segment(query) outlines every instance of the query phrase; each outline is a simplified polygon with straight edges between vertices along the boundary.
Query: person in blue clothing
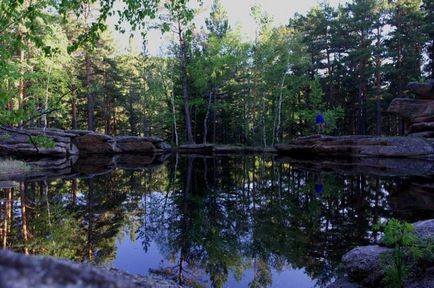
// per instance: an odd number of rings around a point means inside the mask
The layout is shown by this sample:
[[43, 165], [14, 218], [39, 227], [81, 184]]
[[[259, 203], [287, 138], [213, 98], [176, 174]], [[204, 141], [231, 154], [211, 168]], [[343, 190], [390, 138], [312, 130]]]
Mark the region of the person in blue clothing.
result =
[[320, 134], [324, 133], [325, 124], [325, 120], [324, 116], [320, 113], [318, 113], [316, 117], [316, 123], [317, 129], [317, 133]]

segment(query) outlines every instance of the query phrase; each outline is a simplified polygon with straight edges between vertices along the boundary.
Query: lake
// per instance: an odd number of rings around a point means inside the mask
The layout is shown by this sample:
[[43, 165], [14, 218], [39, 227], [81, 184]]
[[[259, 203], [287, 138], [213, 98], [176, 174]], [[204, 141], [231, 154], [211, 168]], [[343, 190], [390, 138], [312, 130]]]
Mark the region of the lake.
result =
[[173, 155], [161, 163], [150, 165], [124, 165], [124, 169], [99, 169], [101, 161], [85, 159], [86, 165], [79, 165], [64, 175], [31, 178], [20, 181], [0, 181], [0, 247], [31, 254], [49, 255], [97, 265], [111, 266], [137, 274], [159, 273], [188, 286], [209, 287], [324, 287], [336, 277], [341, 256], [355, 246], [369, 244], [380, 237], [373, 229], [373, 225], [393, 217], [411, 222], [434, 217], [434, 182], [431, 177], [366, 168], [346, 169], [346, 163], [331, 165], [318, 165], [317, 161], [296, 161], [269, 156], [217, 156], [213, 157]]

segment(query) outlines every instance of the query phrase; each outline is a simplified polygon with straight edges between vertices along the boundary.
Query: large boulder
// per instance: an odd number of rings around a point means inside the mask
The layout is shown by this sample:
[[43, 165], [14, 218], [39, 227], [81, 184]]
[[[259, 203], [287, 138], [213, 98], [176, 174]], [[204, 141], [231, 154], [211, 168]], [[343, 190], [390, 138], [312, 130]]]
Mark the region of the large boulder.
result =
[[101, 269], [88, 265], [70, 262], [49, 257], [27, 256], [4, 250], [0, 252], [0, 287], [9, 288], [62, 288], [66, 287], [71, 288], [137, 288], [141, 287], [146, 288], [156, 287], [169, 288], [180, 287], [173, 282], [156, 276], [149, 276], [145, 277], [137, 275], [130, 274], [116, 270]]
[[164, 142], [161, 138], [153, 137], [149, 137], [127, 136], [115, 137], [116, 145], [120, 152], [127, 153], [150, 153], [152, 154], [158, 152], [163, 152], [158, 150], [155, 144]]
[[409, 83], [407, 87], [412, 92], [416, 94], [417, 98], [422, 99], [430, 99], [434, 100], [434, 79], [431, 79], [428, 83], [412, 82]]
[[434, 116], [434, 100], [419, 99], [399, 98], [395, 98], [391, 103], [387, 111], [390, 113], [396, 114], [411, 122], [412, 124], [415, 123], [426, 121]]
[[430, 239], [434, 237], [434, 219], [429, 219], [431, 220], [420, 221], [413, 224], [413, 226], [418, 237], [424, 239]]
[[374, 287], [380, 283], [384, 275], [382, 260], [383, 254], [392, 251], [390, 248], [377, 246], [378, 245], [367, 246], [357, 247], [345, 254], [342, 258], [342, 265], [350, 278], [355, 281], [363, 283], [363, 285], [372, 286]]
[[118, 153], [122, 151], [117, 147], [116, 142], [113, 138], [107, 135], [91, 132], [93, 133], [89, 133], [82, 135], [80, 134], [72, 139], [73, 144], [77, 147], [81, 154], [109, 154]]

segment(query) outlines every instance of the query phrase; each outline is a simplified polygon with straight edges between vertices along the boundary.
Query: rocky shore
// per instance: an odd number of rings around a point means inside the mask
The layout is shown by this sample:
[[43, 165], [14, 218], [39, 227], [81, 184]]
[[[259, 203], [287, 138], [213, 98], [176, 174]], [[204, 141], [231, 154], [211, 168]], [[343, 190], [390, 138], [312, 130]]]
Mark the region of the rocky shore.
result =
[[287, 155], [299, 157], [325, 157], [346, 158], [369, 157], [415, 158], [426, 159], [434, 159], [434, 79], [427, 83], [419, 83], [413, 82], [408, 84], [408, 89], [416, 95], [416, 99], [410, 98], [397, 98], [392, 101], [388, 108], [387, 112], [398, 116], [406, 122], [406, 137], [391, 137], [371, 136], [353, 135], [336, 137], [317, 135], [306, 137], [302, 137], [285, 144], [279, 144], [275, 147], [280, 155]]
[[103, 268], [99, 268], [85, 264], [71, 262], [50, 257], [34, 256], [28, 256], [5, 250], [0, 251], [0, 288], [140, 288], [152, 288], [156, 287], [167, 288], [176, 288], [181, 287], [174, 282], [156, 275], [142, 276], [128, 273], [115, 269]]
[[[96, 154], [111, 154], [132, 153], [155, 154], [163, 154], [171, 151], [171, 146], [158, 137], [146, 137], [124, 136], [113, 137], [91, 131], [81, 130], [42, 129], [36, 128], [21, 129], [1, 127], [0, 132], [0, 155], [12, 155], [24, 157], [64, 157], [77, 155]], [[39, 136], [51, 142], [45, 146], [37, 142]]]
[[[336, 279], [336, 281], [328, 286], [328, 288], [345, 288], [368, 287], [385, 287], [384, 279], [385, 273], [382, 263], [383, 255], [392, 251], [392, 248], [381, 246], [381, 242], [379, 245], [362, 246], [354, 248], [343, 256], [341, 265], [344, 273], [341, 278]], [[410, 288], [423, 287], [434, 287], [434, 263], [427, 263], [423, 273], [411, 274], [411, 277], [406, 281], [405, 286]], [[421, 239], [428, 239], [432, 240], [434, 236], [434, 219], [413, 223], [414, 233]]]

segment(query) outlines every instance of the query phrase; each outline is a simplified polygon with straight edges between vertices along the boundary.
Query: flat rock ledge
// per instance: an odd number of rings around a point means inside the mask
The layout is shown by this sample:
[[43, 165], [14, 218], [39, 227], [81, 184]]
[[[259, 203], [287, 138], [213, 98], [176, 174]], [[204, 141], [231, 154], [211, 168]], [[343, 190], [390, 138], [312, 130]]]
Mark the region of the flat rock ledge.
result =
[[[338, 278], [335, 282], [329, 285], [328, 288], [342, 288], [365, 287], [384, 287], [383, 278], [384, 280], [384, 274], [382, 262], [383, 256], [386, 253], [392, 252], [391, 248], [375, 245], [357, 247], [348, 252], [343, 256], [341, 265], [345, 273], [342, 277]], [[434, 237], [434, 219], [412, 223], [417, 236], [422, 239], [430, 239]], [[430, 267], [424, 275], [415, 279], [409, 279], [405, 287], [434, 287], [434, 267]]]
[[28, 256], [5, 250], [0, 251], [0, 287], [3, 288], [70, 288], [136, 288], [140, 287], [147, 288], [155, 287], [170, 288], [176, 288], [181, 287], [172, 281], [167, 280], [155, 275], [147, 276], [134, 275], [114, 269], [99, 268], [84, 264], [76, 263], [69, 261], [57, 259], [51, 257], [33, 256]]
[[[0, 155], [12, 155], [28, 157], [62, 157], [75, 155], [98, 154], [140, 153], [149, 154], [164, 154], [171, 152], [171, 146], [158, 137], [146, 137], [124, 136], [113, 137], [91, 131], [81, 130], [41, 129], [37, 128], [19, 129], [2, 127], [0, 130]], [[43, 136], [51, 139], [54, 143], [54, 147], [41, 147], [34, 139], [39, 136]]]
[[365, 136], [356, 135], [344, 136], [336, 136], [312, 135], [314, 136], [302, 137], [285, 144], [277, 144], [275, 147], [279, 154], [297, 157], [326, 157], [345, 158], [368, 157], [414, 158], [429, 159], [434, 158], [434, 140], [416, 137], [387, 137]]

